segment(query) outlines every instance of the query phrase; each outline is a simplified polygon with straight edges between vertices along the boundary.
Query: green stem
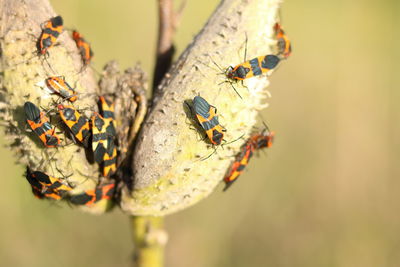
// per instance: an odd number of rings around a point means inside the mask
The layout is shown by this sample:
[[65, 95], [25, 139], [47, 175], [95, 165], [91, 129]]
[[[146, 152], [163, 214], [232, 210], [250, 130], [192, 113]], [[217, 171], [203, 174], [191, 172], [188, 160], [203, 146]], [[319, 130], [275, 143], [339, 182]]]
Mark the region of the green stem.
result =
[[164, 260], [164, 249], [167, 242], [167, 232], [163, 229], [164, 223], [164, 217], [138, 216], [131, 216], [131, 222], [134, 244], [135, 248], [134, 259], [134, 267], [162, 267]]

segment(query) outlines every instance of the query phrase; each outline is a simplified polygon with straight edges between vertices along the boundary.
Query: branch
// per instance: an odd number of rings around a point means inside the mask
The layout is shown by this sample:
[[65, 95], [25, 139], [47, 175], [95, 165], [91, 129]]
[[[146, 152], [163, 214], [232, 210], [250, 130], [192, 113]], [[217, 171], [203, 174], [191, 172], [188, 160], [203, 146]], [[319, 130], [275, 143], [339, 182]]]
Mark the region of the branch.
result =
[[158, 0], [159, 10], [159, 28], [157, 48], [155, 70], [154, 69], [153, 90], [153, 95], [154, 95], [160, 82], [171, 65], [174, 52], [173, 40], [173, 36], [175, 31], [175, 24], [174, 26], [175, 18], [175, 14], [173, 10], [173, 5], [172, 0]]
[[239, 98], [229, 83], [222, 83], [227, 79], [215, 65], [213, 61], [224, 69], [231, 65], [235, 65], [243, 62], [246, 34], [249, 38], [247, 55], [251, 58], [272, 53], [272, 46], [277, 45], [273, 37], [273, 27], [275, 23], [280, 0], [245, 1], [241, 0], [224, 0], [219, 6], [201, 31], [172, 68], [168, 77], [164, 79], [157, 94], [154, 96], [152, 108], [147, 117], [138, 138], [133, 162], [134, 178], [134, 189], [123, 188], [121, 207], [130, 214], [159, 216], [172, 213], [192, 205], [209, 195], [221, 181], [226, 170], [242, 144], [241, 140], [222, 147], [217, 147], [217, 152], [206, 160], [200, 160], [214, 152], [214, 148], [199, 137], [199, 133], [192, 129], [184, 109], [184, 101], [193, 99], [193, 97], [200, 94], [218, 109], [219, 121], [227, 130], [225, 141], [232, 141], [243, 135], [248, 136], [256, 122], [258, 111], [264, 107], [263, 101], [268, 94], [265, 88], [269, 83], [268, 78], [264, 76], [244, 81], [247, 89], [239, 83], [234, 85], [244, 99]]

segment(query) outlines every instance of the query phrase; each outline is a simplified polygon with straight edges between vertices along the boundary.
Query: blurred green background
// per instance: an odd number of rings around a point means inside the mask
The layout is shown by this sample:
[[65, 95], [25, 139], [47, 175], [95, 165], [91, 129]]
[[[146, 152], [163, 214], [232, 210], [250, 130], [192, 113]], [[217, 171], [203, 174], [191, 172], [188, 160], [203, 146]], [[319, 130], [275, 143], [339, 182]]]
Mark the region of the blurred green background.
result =
[[[222, 185], [211, 197], [191, 208], [167, 218], [167, 227], [170, 237], [167, 249], [167, 266], [181, 267], [290, 266], [336, 266], [345, 267], [364, 266], [400, 266], [400, 215], [398, 209], [400, 198], [400, 123], [398, 59], [400, 55], [398, 33], [400, 5], [398, 1], [327, 1], [306, 0], [285, 2], [282, 7], [283, 25], [293, 44], [293, 54], [272, 77], [270, 107], [262, 113], [276, 134], [275, 144], [271, 149], [254, 157], [244, 174], [227, 193], [221, 193]], [[117, 210], [103, 216], [93, 216], [33, 198], [28, 184], [22, 176], [23, 168], [14, 164], [13, 155], [5, 148], [1, 148], [2, 191], [0, 195], [0, 266], [129, 266], [132, 254], [131, 234], [127, 217]], [[157, 28], [157, 9], [154, 1], [52, 0], [55, 10], [64, 17], [65, 23], [70, 28], [78, 28], [91, 43], [95, 53], [94, 66], [98, 71], [107, 60], [117, 59], [124, 68], [140, 61], [147, 72], [152, 74]], [[202, 26], [219, 1], [204, 0], [200, 1], [188, 1], [176, 38], [178, 55]]]

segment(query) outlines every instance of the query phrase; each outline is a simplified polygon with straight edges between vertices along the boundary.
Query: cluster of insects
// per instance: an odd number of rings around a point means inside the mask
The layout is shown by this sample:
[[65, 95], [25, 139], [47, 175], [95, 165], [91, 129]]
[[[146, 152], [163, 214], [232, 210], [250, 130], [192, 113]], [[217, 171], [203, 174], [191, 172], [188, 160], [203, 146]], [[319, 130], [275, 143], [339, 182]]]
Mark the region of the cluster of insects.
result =
[[[259, 76], [275, 68], [282, 59], [287, 59], [291, 53], [291, 43], [279, 23], [274, 24], [275, 37], [277, 40], [277, 54], [273, 54], [264, 56], [260, 56], [244, 62], [233, 67], [231, 65], [223, 72], [230, 83], [244, 80], [255, 76]], [[237, 179], [247, 165], [254, 151], [264, 148], [272, 146], [274, 132], [269, 132], [267, 125], [263, 130], [257, 133], [253, 133], [246, 141], [237, 155], [234, 161], [229, 168], [227, 173], [223, 180], [225, 183], [224, 191], [230, 187]], [[215, 146], [221, 145], [226, 129], [220, 125], [217, 114], [217, 109], [200, 96], [195, 96], [193, 100], [192, 106], [189, 106], [193, 117], [195, 117], [197, 123], [205, 132], [210, 142]], [[240, 96], [233, 86], [236, 93]]]
[[[31, 186], [33, 194], [40, 199], [44, 198], [56, 200], [66, 199], [72, 204], [90, 206], [104, 199], [109, 200], [114, 197], [116, 182], [110, 177], [117, 171], [117, 162], [116, 123], [114, 115], [114, 103], [105, 96], [100, 96], [98, 102], [100, 112], [94, 112], [89, 119], [81, 111], [74, 107], [74, 102], [78, 99], [78, 95], [74, 88], [68, 84], [64, 76], [52, 76], [45, 79], [45, 85], [51, 93], [59, 96], [61, 100], [48, 110], [42, 110], [32, 102], [25, 102], [24, 107], [25, 119], [30, 128], [37, 136], [46, 148], [56, 148], [64, 145], [61, 138], [56, 130], [56, 125], [63, 124], [73, 142], [83, 147], [93, 155], [94, 162], [100, 165], [102, 178], [98, 185], [77, 195], [70, 192], [75, 187], [67, 183], [67, 178], [57, 178], [42, 172], [31, 170], [28, 166], [26, 172], [26, 178]], [[277, 22], [274, 28], [276, 35], [278, 52], [275, 54], [257, 57], [233, 67], [228, 67], [224, 72], [229, 82], [241, 81], [255, 76], [259, 76], [275, 68], [282, 59], [287, 59], [291, 53], [291, 43], [280, 26]], [[226, 130], [219, 122], [217, 114], [217, 109], [200, 96], [196, 96], [188, 106], [196, 123], [204, 130], [209, 141], [212, 145], [217, 146], [222, 144]], [[274, 134], [265, 126], [264, 130], [252, 134], [242, 147], [224, 178], [225, 190], [239, 177], [248, 163], [254, 151], [272, 146]], [[37, 56], [43, 56], [48, 55], [50, 49], [56, 45], [58, 36], [63, 32], [63, 19], [59, 15], [45, 22], [37, 44]], [[77, 31], [73, 31], [72, 35], [81, 56], [83, 67], [88, 66], [93, 56], [89, 43]], [[48, 115], [51, 111], [56, 111], [58, 121], [55, 126]]]
[[[72, 105], [78, 98], [78, 94], [68, 83], [63, 76], [52, 76], [45, 79], [45, 85], [50, 92], [59, 96], [63, 102], [69, 102], [69, 104], [55, 103], [53, 109], [44, 111], [31, 102], [25, 102], [24, 107], [25, 119], [30, 128], [37, 136], [46, 148], [56, 148], [67, 144], [62, 144], [62, 139], [56, 131], [56, 126], [53, 126], [48, 115], [52, 111], [57, 111], [59, 120], [57, 124], [63, 124], [68, 131], [73, 142], [82, 146], [93, 154], [94, 161], [99, 164], [104, 181], [95, 187], [77, 195], [69, 195], [69, 191], [73, 189], [72, 185], [68, 184], [65, 179], [57, 178], [39, 171], [34, 171], [27, 167], [26, 178], [31, 186], [34, 196], [40, 199], [44, 198], [56, 200], [67, 199], [73, 204], [90, 206], [104, 199], [112, 199], [115, 189], [115, 181], [108, 178], [116, 171], [117, 158], [116, 133], [116, 125], [114, 115], [114, 104], [104, 96], [100, 96], [98, 101], [99, 113], [95, 112], [89, 119]], [[63, 20], [61, 16], [56, 16], [45, 22], [40, 36], [37, 42], [37, 56], [43, 56], [49, 54], [49, 49], [56, 45], [58, 36], [63, 32]], [[89, 44], [85, 40], [79, 32], [73, 30], [72, 35], [81, 56], [84, 67], [90, 64], [93, 54]]]
[[[67, 127], [74, 142], [81, 144], [84, 148], [92, 151], [96, 162], [100, 165], [103, 177], [110, 177], [116, 170], [116, 162], [117, 150], [115, 142], [116, 135], [113, 109], [113, 104], [106, 100], [105, 96], [100, 96], [99, 101], [100, 113], [94, 113], [90, 120], [87, 118], [71, 105], [58, 104], [57, 107], [59, 118], [61, 119], [59, 123], [63, 123]], [[31, 102], [25, 102], [24, 107], [26, 120], [29, 126], [35, 133], [42, 142], [45, 147], [50, 148], [61, 146], [61, 138], [56, 132], [56, 128], [51, 125], [49, 117], [35, 105]], [[49, 198], [58, 200], [67, 196], [67, 192], [73, 188], [65, 183], [65, 179], [59, 179], [38, 171], [32, 171], [28, 166], [26, 174], [26, 177], [31, 185], [34, 195], [39, 198]], [[74, 195], [69, 199], [73, 204], [82, 205], [90, 205], [102, 199], [110, 199], [114, 190], [115, 182], [106, 182], [94, 189], [86, 191], [81, 195]]]

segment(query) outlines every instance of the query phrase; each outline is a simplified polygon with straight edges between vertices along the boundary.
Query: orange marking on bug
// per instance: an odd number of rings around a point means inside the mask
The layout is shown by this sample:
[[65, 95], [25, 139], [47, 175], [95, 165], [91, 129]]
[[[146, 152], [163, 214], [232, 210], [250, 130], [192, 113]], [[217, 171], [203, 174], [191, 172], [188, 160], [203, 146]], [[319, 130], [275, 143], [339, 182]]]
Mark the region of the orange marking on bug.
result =
[[[222, 140], [223, 140], [224, 133], [226, 130], [219, 124], [215, 125], [213, 125], [213, 127], [207, 130], [205, 128], [205, 131], [208, 137], [210, 142], [215, 145], [220, 145]], [[210, 123], [212, 122], [214, 118], [219, 118], [216, 114], [216, 108], [212, 106], [210, 106], [210, 110], [209, 112], [210, 116], [206, 118], [199, 114], [196, 114], [196, 116], [201, 125], [203, 125], [203, 123]], [[218, 136], [218, 138], [215, 137], [216, 133]]]
[[275, 35], [278, 42], [278, 54], [281, 54], [286, 60], [291, 54], [292, 49], [291, 47], [291, 43], [288, 37], [287, 36], [279, 23], [276, 23], [274, 26]]
[[57, 94], [71, 102], [75, 102], [77, 99], [77, 94], [73, 88], [66, 82], [64, 77], [62, 76], [51, 76], [53, 77], [48, 77], [45, 81], [46, 84], [49, 89], [56, 94]]
[[72, 34], [72, 36], [81, 55], [82, 59], [84, 65], [88, 65], [90, 62], [93, 56], [94, 55], [92, 50], [91, 49], [90, 45], [83, 37], [78, 31], [74, 30]]

